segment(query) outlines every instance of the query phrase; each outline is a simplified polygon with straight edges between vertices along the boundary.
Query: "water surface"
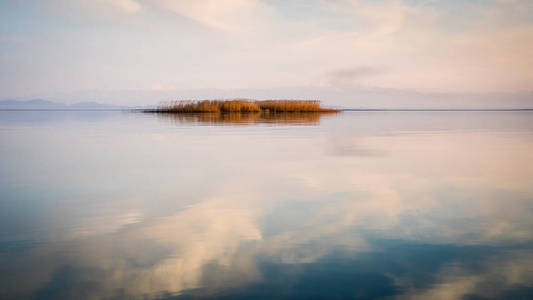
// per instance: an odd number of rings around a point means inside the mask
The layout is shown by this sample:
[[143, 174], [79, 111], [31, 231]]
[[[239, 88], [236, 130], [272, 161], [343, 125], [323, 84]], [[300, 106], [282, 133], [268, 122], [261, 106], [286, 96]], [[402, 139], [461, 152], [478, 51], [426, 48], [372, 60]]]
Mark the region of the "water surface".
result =
[[119, 112], [0, 112], [0, 298], [64, 299], [83, 298], [103, 299], [132, 298], [184, 299], [206, 298], [229, 299], [391, 298], [452, 299], [533, 299], [533, 112], [345, 112], [337, 115], [259, 118], [247, 117], [168, 116]]

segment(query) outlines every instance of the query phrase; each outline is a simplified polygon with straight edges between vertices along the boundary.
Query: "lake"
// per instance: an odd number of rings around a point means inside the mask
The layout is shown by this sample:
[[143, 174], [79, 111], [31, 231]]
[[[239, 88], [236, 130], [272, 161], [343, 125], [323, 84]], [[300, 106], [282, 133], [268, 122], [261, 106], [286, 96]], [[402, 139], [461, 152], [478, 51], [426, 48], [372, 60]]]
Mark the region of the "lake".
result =
[[112, 111], [1, 111], [0, 122], [0, 299], [89, 299], [147, 298], [168, 299], [382, 299], [533, 299], [533, 112], [422, 112], [344, 112], [339, 114], [262, 116], [161, 115]]

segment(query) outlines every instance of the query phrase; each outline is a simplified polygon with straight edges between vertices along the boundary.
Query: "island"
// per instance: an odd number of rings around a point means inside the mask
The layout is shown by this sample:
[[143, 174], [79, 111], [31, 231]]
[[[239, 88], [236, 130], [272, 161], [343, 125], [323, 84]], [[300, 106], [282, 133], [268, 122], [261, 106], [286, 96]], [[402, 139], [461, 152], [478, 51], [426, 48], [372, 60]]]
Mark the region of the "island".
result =
[[145, 112], [154, 113], [335, 113], [341, 111], [337, 109], [322, 107], [319, 100], [261, 100], [239, 99], [234, 99], [230, 100], [204, 100], [196, 101], [192, 100], [184, 101], [172, 101], [163, 103], [156, 108], [144, 110]]

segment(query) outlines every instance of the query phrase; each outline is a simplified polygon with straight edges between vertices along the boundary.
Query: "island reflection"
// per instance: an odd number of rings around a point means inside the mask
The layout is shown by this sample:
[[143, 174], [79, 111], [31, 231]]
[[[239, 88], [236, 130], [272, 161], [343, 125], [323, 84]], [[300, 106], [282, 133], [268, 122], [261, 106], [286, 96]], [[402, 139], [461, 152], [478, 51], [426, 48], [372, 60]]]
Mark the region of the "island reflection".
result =
[[256, 113], [157, 113], [158, 117], [164, 120], [179, 124], [186, 124], [190, 123], [194, 124], [217, 125], [221, 125], [225, 124], [232, 125], [253, 125], [257, 124], [288, 125], [319, 125], [321, 118], [335, 114], [334, 112], [300, 112], [278, 113], [258, 112]]

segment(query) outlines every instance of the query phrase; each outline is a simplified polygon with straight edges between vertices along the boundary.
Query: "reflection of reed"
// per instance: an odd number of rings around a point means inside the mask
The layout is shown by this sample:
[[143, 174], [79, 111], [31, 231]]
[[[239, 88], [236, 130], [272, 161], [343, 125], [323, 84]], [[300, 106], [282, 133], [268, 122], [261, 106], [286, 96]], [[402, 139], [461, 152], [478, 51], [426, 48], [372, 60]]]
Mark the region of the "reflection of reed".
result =
[[190, 123], [219, 124], [228, 124], [243, 125], [267, 123], [274, 124], [303, 125], [318, 125], [320, 121], [320, 118], [326, 114], [330, 115], [332, 113], [321, 113], [317, 112], [301, 113], [279, 113], [257, 112], [255, 113], [190, 113], [186, 114], [166, 113], [158, 113], [159, 117], [165, 120], [169, 120], [173, 122], [181, 124]]

